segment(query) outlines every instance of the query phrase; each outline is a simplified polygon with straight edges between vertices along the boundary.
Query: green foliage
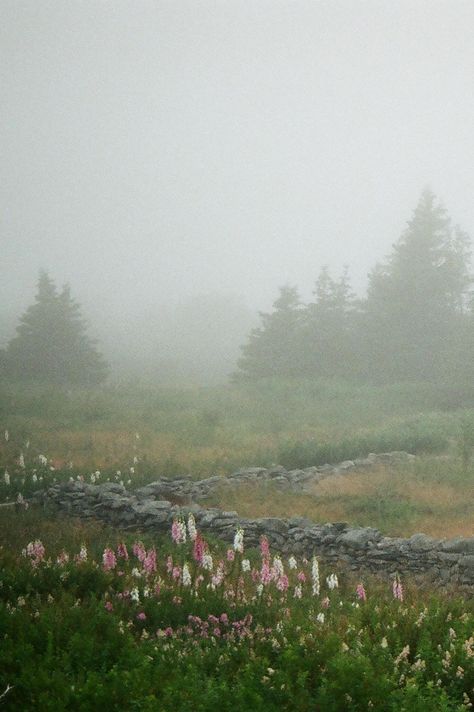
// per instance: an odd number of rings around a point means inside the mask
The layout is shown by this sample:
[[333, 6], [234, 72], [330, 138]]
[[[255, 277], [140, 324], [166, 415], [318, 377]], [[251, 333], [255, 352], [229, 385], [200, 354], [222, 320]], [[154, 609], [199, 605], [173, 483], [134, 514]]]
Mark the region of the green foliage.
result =
[[383, 430], [373, 432], [366, 435], [323, 443], [319, 443], [313, 439], [302, 442], [290, 443], [280, 449], [279, 456], [279, 462], [288, 468], [302, 468], [364, 457], [370, 452], [379, 453], [404, 450], [413, 454], [428, 452], [440, 452], [446, 449], [448, 445], [448, 439], [446, 433], [434, 424], [430, 425], [423, 419], [411, 419]]
[[[473, 601], [423, 593], [405, 581], [405, 602], [394, 600], [384, 586], [371, 579], [366, 581], [367, 601], [360, 601], [342, 573], [339, 589], [329, 590], [324, 585], [320, 597], [311, 596], [311, 583], [301, 599], [278, 592], [273, 582], [262, 595], [251, 596], [254, 585], [249, 574], [245, 600], [229, 593], [234, 590], [236, 561], [228, 564], [222, 590], [200, 586], [196, 593], [186, 589], [166, 573], [164, 563], [169, 553], [177, 563], [192, 558], [188, 545], [175, 546], [168, 540], [159, 551], [161, 592], [155, 593], [153, 579], [130, 578], [132, 567], [141, 566], [136, 559], [120, 563], [120, 570], [106, 571], [92, 559], [81, 563], [53, 563], [70, 536], [63, 530], [55, 550], [47, 551], [45, 560], [32, 567], [28, 557], [18, 557], [9, 550], [0, 553], [0, 630], [1, 642], [0, 691], [11, 688], [2, 702], [5, 709], [40, 710], [124, 710], [209, 712], [217, 707], [226, 712], [245, 712], [250, 709], [265, 712], [343, 712], [350, 710], [461, 712], [470, 704], [474, 682]], [[110, 544], [110, 533], [91, 532], [85, 543]], [[131, 585], [138, 586], [140, 602], [121, 595]], [[249, 552], [254, 566], [260, 566], [258, 553]], [[286, 572], [296, 582], [296, 570]], [[144, 620], [137, 619], [137, 612], [146, 613]], [[145, 586], [150, 585], [151, 593], [145, 597]], [[324, 622], [316, 617], [323, 610]]]

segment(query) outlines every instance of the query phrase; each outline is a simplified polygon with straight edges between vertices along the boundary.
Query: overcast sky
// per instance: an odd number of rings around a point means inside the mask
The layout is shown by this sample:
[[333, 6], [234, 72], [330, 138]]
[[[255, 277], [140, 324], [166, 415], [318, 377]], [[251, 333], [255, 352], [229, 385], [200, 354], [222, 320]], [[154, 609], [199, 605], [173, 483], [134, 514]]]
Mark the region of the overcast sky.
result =
[[282, 283], [297, 284], [306, 298], [321, 266], [327, 263], [338, 272], [347, 263], [357, 289], [365, 287], [367, 270], [390, 250], [427, 183], [442, 198], [455, 222], [474, 235], [474, 1], [437, 1], [197, 0], [94, 0], [1, 0], [0, 178], [1, 310], [30, 303], [39, 267], [46, 268], [59, 283], [69, 281], [81, 302], [118, 313], [129, 300], [135, 306], [181, 300], [197, 293], [218, 291], [242, 294], [252, 308], [267, 308]]

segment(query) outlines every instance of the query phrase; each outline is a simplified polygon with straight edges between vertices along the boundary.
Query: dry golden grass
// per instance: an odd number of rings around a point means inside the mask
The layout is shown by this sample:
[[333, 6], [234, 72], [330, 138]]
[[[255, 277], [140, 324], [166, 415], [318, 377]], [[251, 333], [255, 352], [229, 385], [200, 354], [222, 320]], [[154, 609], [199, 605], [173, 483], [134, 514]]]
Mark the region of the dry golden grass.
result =
[[474, 509], [474, 489], [435, 481], [428, 482], [416, 479], [411, 468], [385, 468], [363, 472], [354, 472], [343, 475], [330, 476], [313, 487], [311, 493], [301, 494], [278, 492], [268, 483], [238, 488], [232, 491], [223, 490], [216, 503], [223, 508], [235, 510], [245, 517], [290, 516], [304, 516], [316, 522], [345, 521], [353, 524], [378, 527], [384, 534], [408, 536], [420, 531], [435, 537], [474, 536], [474, 524], [472, 513]]

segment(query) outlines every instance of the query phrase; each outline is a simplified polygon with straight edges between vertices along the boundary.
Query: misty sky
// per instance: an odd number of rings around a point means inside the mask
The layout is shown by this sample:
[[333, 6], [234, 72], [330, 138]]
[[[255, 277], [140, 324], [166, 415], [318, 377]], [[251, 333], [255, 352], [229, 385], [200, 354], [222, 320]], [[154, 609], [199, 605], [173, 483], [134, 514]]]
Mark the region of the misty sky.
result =
[[267, 308], [281, 283], [297, 284], [307, 298], [320, 267], [327, 263], [338, 272], [347, 262], [356, 288], [364, 289], [368, 269], [391, 249], [426, 184], [442, 198], [455, 222], [474, 235], [474, 3], [470, 0], [383, 2], [276, 0], [65, 1], [1, 0], [0, 41], [1, 45], [0, 224], [1, 260], [0, 301], [2, 310], [23, 309], [32, 299], [39, 267], [46, 268], [59, 283], [70, 281], [74, 294], [85, 305], [116, 315], [148, 305], [176, 302], [207, 291], [241, 294], [252, 308]]

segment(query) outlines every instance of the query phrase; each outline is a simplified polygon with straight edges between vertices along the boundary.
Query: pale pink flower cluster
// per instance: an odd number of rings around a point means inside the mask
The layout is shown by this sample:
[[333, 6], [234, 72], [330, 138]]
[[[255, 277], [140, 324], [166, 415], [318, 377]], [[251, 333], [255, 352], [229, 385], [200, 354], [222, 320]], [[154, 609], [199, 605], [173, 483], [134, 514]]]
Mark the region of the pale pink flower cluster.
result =
[[392, 590], [394, 598], [403, 601], [403, 587], [399, 576], [398, 573], [395, 576], [392, 587]]
[[356, 592], [357, 596], [360, 600], [365, 601], [367, 600], [366, 592], [363, 584], [362, 582], [358, 584], [356, 588]]
[[171, 533], [172, 539], [174, 543], [178, 545], [186, 542], [186, 527], [184, 522], [180, 519], [174, 519], [172, 524]]
[[62, 550], [59, 555], [58, 554], [57, 561], [58, 565], [63, 566], [69, 561], [69, 554], [64, 550]]
[[140, 541], [134, 543], [132, 549], [134, 555], [138, 558], [140, 562], [143, 562], [146, 557], [146, 550], [144, 544]]
[[44, 560], [45, 553], [45, 549], [41, 541], [38, 539], [33, 542], [29, 543], [26, 548], [26, 554], [31, 558], [31, 562], [34, 567], [38, 566], [40, 562]]
[[216, 571], [213, 575], [211, 579], [211, 584], [213, 588], [219, 587], [223, 583], [225, 576], [225, 569], [224, 562], [220, 561], [217, 567]]
[[103, 566], [103, 570], [107, 571], [115, 569], [117, 564], [116, 558], [114, 552], [111, 548], [107, 547], [104, 550], [102, 558]]
[[83, 544], [80, 549], [79, 553], [75, 556], [75, 559], [76, 563], [82, 563], [86, 561], [87, 561], [88, 555], [87, 549], [85, 545]]
[[143, 566], [144, 570], [147, 575], [151, 575], [157, 571], [157, 563], [156, 550], [152, 547], [146, 554], [145, 558], [143, 560]]

